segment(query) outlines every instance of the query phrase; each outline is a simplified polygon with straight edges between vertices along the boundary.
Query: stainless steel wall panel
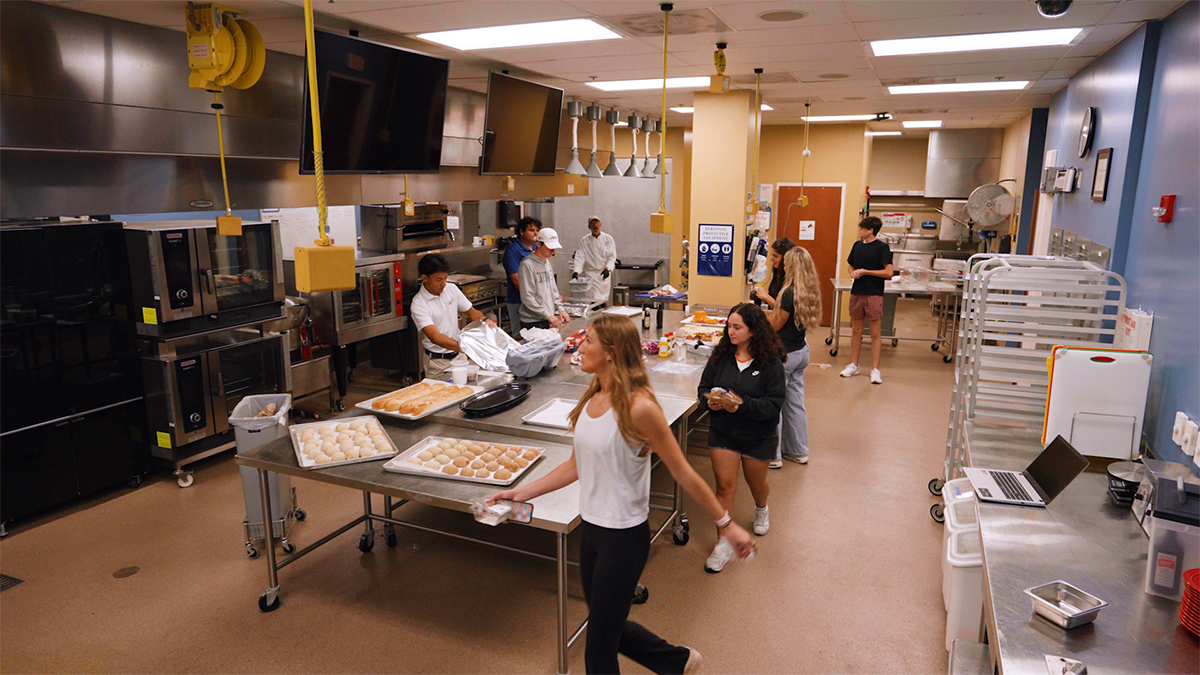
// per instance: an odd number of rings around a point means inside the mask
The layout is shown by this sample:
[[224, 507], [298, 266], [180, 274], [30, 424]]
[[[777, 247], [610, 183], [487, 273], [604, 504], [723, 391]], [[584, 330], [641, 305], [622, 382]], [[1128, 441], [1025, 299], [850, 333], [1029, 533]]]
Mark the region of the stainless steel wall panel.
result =
[[930, 131], [924, 197], [929, 198], [966, 198], [974, 188], [987, 183], [994, 183], [999, 179], [1000, 163], [1003, 146], [1003, 129], [946, 129]]
[[451, 88], [447, 92], [446, 112], [444, 122], [444, 135], [441, 161], [444, 166], [461, 166], [476, 167], [482, 150], [480, 139], [484, 136], [485, 120], [486, 96], [477, 92]]

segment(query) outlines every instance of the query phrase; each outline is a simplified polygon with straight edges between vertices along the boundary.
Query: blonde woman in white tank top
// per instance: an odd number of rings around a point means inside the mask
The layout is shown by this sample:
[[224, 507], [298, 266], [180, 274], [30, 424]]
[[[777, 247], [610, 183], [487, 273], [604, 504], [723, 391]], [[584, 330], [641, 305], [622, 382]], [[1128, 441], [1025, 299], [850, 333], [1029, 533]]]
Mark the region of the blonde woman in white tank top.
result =
[[587, 673], [619, 673], [618, 652], [656, 673], [695, 673], [700, 664], [700, 654], [691, 648], [672, 645], [628, 618], [633, 594], [648, 557], [650, 542], [648, 515], [651, 452], [656, 453], [682, 487], [715, 520], [721, 535], [744, 558], [756, 549], [751, 535], [732, 520], [707, 483], [693, 470], [680, 449], [649, 384], [637, 330], [627, 318], [603, 314], [593, 321], [580, 349], [583, 371], [593, 375], [592, 381], [570, 416], [575, 431], [573, 456], [537, 481], [495, 494], [491, 499], [527, 501], [579, 481], [581, 519], [580, 568], [589, 609], [589, 622], [585, 658]]

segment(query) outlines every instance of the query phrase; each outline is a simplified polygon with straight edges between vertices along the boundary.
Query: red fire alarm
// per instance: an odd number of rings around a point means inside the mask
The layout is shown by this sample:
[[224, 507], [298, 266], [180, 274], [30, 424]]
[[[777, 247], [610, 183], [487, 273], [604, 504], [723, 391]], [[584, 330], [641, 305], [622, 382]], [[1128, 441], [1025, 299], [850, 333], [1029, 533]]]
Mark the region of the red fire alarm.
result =
[[1153, 214], [1157, 216], [1158, 222], [1165, 223], [1170, 223], [1173, 218], [1173, 211], [1176, 195], [1171, 194], [1169, 195], [1162, 195], [1160, 199], [1160, 205], [1152, 209]]

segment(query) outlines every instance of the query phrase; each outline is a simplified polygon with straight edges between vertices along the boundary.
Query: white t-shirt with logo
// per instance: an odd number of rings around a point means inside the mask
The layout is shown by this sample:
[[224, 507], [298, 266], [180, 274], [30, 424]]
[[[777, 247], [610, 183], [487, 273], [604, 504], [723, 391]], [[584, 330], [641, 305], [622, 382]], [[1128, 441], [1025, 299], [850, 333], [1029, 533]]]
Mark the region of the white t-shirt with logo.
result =
[[434, 295], [427, 290], [423, 284], [412, 300], [410, 312], [417, 329], [421, 335], [424, 349], [439, 353], [446, 353], [446, 349], [434, 343], [424, 332], [424, 327], [435, 326], [442, 335], [457, 341], [459, 336], [459, 313], [470, 309], [472, 304], [455, 284], [448, 282], [440, 295]]

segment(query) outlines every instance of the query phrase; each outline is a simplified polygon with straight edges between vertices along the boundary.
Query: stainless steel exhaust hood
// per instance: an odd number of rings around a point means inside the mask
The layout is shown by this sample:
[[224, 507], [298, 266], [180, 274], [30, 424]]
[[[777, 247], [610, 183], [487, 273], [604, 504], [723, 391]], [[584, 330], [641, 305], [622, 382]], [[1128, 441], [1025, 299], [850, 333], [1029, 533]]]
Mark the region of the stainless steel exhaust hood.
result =
[[975, 188], [987, 183], [999, 181], [1004, 129], [944, 129], [930, 131], [924, 198], [967, 198]]

